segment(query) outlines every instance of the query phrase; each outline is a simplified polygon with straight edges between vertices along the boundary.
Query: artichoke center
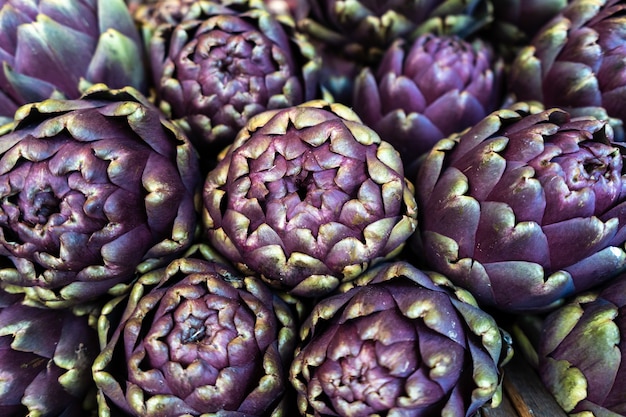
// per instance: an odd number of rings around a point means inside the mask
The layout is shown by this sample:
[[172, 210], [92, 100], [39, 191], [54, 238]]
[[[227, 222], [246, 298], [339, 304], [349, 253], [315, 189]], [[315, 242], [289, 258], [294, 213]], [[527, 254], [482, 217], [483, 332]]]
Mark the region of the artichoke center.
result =
[[564, 172], [567, 185], [570, 190], [578, 190], [589, 187], [590, 188], [602, 187], [603, 189], [610, 188], [616, 188], [613, 195], [619, 195], [619, 190], [621, 190], [621, 173], [622, 167], [620, 153], [613, 147], [599, 143], [594, 143], [590, 142], [581, 144], [578, 151], [555, 158], [555, 162], [559, 163]]
[[298, 196], [301, 201], [305, 201], [307, 198], [310, 185], [313, 181], [313, 179], [310, 172], [305, 173], [305, 174], [295, 178], [293, 182], [293, 190]]
[[32, 200], [32, 206], [24, 214], [24, 221], [35, 224], [46, 224], [51, 214], [60, 213], [60, 204], [61, 200], [55, 196], [53, 192], [47, 190], [45, 191], [37, 192]]
[[202, 340], [206, 336], [207, 330], [203, 323], [199, 320], [196, 321], [190, 321], [188, 327], [184, 328], [182, 336], [182, 344], [196, 343]]
[[373, 410], [379, 410], [388, 409], [393, 406], [394, 400], [401, 392], [403, 384], [402, 378], [390, 374], [389, 370], [379, 365], [376, 350], [375, 341], [367, 340], [362, 345], [357, 354], [338, 358], [337, 362], [329, 360], [318, 369], [321, 374], [319, 378], [325, 391], [329, 397], [338, 399], [342, 398], [352, 403], [364, 403]]

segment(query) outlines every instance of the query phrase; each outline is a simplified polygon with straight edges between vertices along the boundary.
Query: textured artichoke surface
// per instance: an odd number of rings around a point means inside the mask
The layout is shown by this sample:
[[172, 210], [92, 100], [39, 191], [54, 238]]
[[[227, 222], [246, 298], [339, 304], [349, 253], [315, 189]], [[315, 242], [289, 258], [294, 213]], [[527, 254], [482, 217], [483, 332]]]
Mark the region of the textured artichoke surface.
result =
[[[97, 385], [101, 415], [168, 416], [292, 416], [289, 406], [294, 399], [288, 396], [288, 368], [297, 339], [296, 322], [290, 306], [258, 278], [240, 275], [227, 265], [206, 258], [201, 247], [194, 247], [189, 254], [160, 269], [154, 270], [140, 277], [127, 298], [123, 297], [111, 301], [103, 310], [99, 323], [99, 331], [104, 348], [94, 363], [93, 374]], [[114, 312], [118, 305], [124, 310], [121, 320], [116, 320]]]
[[491, 2], [486, 0], [437, 0], [415, 1], [396, 0], [386, 1], [362, 0], [314, 0], [308, 2], [310, 7], [298, 22], [300, 29], [323, 43], [333, 45], [347, 55], [362, 62], [370, 64], [375, 62], [380, 58], [381, 52], [397, 39], [412, 39], [424, 33], [454, 34], [464, 37], [468, 36], [488, 24], [493, 19]]
[[343, 281], [353, 279], [371, 265], [398, 254], [416, 227], [417, 210], [411, 183], [404, 177], [401, 159], [397, 151], [361, 122], [354, 112], [342, 105], [313, 100], [291, 108], [264, 112], [251, 119], [215, 169], [208, 174], [203, 189], [203, 220], [205, 236], [209, 243], [244, 272], [258, 274], [273, 287], [290, 291], [295, 295], [310, 297], [329, 293]]
[[538, 346], [539, 372], [544, 384], [568, 414], [584, 416], [619, 416], [626, 415], [626, 399], [624, 395], [624, 381], [626, 374], [624, 360], [626, 353], [626, 280], [623, 274], [603, 288], [582, 294], [550, 314], [543, 323], [542, 331]]
[[2, 384], [0, 395], [0, 415], [5, 417], [44, 416], [85, 417], [96, 408], [93, 398], [95, 387], [91, 373], [91, 364], [99, 352], [97, 332], [88, 322], [88, 316], [77, 316], [70, 310], [52, 310], [24, 305], [22, 295], [8, 293], [0, 289], [0, 372]]
[[194, 200], [198, 192], [201, 178], [196, 154], [186, 137], [160, 114], [138, 91], [131, 88], [112, 90], [103, 85], [95, 85], [82, 98], [74, 100], [48, 100], [24, 106], [16, 113], [16, 122], [0, 138], [0, 251], [1, 256], [0, 285], [24, 292], [31, 302], [52, 307], [64, 307], [98, 298], [117, 286], [130, 284], [137, 273], [168, 262], [188, 248], [194, 239], [198, 218]]
[[501, 400], [502, 366], [512, 357], [509, 335], [499, 328], [494, 318], [479, 308], [470, 293], [455, 286], [443, 276], [435, 273], [426, 273], [405, 262], [391, 262], [374, 267], [355, 280], [340, 287], [339, 293], [327, 297], [317, 303], [301, 328], [301, 341], [291, 367], [290, 378], [298, 393], [298, 406], [302, 416], [372, 416], [376, 415], [439, 416], [472, 416], [483, 405], [497, 406]]
[[161, 109], [182, 127], [203, 155], [214, 156], [233, 141], [238, 131], [244, 127], [250, 117], [265, 110], [292, 106], [318, 97], [318, 74], [320, 64], [312, 46], [302, 35], [294, 31], [295, 24], [285, 15], [280, 18], [261, 7], [252, 7], [246, 2], [222, 2], [202, 1], [189, 5], [186, 10], [161, 11], [155, 19], [166, 23], [156, 25], [149, 38], [148, 45], [152, 76], [156, 87], [156, 100]]
[[435, 143], [451, 134], [472, 126], [501, 105], [503, 61], [494, 57], [487, 44], [479, 41], [470, 43], [457, 37], [426, 34], [411, 42], [399, 40], [386, 50], [381, 62], [375, 70], [368, 66], [363, 69], [355, 82], [353, 104], [354, 110], [368, 126], [373, 127], [383, 140], [390, 142], [402, 155], [405, 167], [432, 148]]
[[500, 54], [508, 60], [514, 59], [520, 49], [530, 44], [537, 32], [568, 5], [569, 0], [499, 0], [492, 2], [493, 8], [493, 21], [478, 35], [482, 38], [488, 39], [492, 42]]
[[419, 231], [414, 235], [413, 247], [430, 267], [447, 276], [456, 284], [470, 290], [481, 303], [512, 312], [546, 309], [562, 302], [564, 298], [605, 281], [626, 267], [626, 255], [624, 251], [626, 190], [622, 153], [613, 143], [610, 125], [591, 116], [576, 118], [559, 109], [542, 110], [522, 102], [514, 108], [496, 111], [465, 132], [439, 141], [421, 164], [415, 186], [420, 215]]
[[77, 99], [90, 84], [103, 83], [113, 88], [133, 87], [145, 94], [148, 79], [142, 58], [143, 48], [139, 33], [123, 0], [42, 0], [34, 1], [12, 0], [0, 0], [0, 25], [3, 34], [0, 41], [0, 118], [11, 118], [19, 106], [53, 97]]
[[512, 65], [509, 78], [510, 90], [515, 96], [515, 100], [536, 100], [542, 102], [547, 107], [556, 106], [561, 107], [575, 115], [594, 114], [601, 118], [614, 118], [613, 124], [620, 127], [619, 131], [621, 137], [623, 122], [626, 118], [626, 70], [623, 64], [626, 54], [624, 26], [626, 28], [626, 4], [618, 0], [573, 0], [540, 30], [529, 45], [521, 49]]

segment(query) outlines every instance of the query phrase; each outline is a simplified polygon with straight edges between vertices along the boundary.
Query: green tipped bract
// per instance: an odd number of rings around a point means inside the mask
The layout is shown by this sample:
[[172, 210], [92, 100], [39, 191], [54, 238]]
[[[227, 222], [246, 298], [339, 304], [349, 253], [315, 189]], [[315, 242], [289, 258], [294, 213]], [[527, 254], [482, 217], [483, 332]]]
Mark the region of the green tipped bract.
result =
[[0, 44], [0, 118], [12, 118], [18, 106], [51, 98], [77, 99], [91, 84], [103, 83], [112, 88], [132, 87], [147, 94], [147, 75], [143, 60], [144, 52], [139, 32], [123, 0], [42, 0], [34, 1], [12, 0], [0, 0], [0, 26], [2, 33]]
[[626, 415], [626, 399], [624, 395], [624, 382], [626, 371], [623, 361], [626, 356], [626, 275], [622, 274], [604, 287], [580, 295], [550, 314], [543, 322], [537, 348], [538, 358], [538, 372], [544, 385], [553, 395], [561, 406], [570, 416], [593, 417]]

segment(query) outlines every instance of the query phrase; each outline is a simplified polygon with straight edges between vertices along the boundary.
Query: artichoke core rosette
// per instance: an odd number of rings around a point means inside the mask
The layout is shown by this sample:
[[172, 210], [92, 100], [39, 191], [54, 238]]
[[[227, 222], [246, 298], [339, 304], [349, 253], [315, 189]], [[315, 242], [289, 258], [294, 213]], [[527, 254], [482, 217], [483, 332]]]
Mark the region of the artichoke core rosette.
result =
[[44, 416], [83, 417], [95, 409], [94, 393], [95, 387], [91, 373], [92, 362], [99, 352], [97, 331], [89, 325], [88, 316], [77, 316], [70, 309], [54, 310], [33, 307], [22, 304], [23, 296], [18, 294], [10, 294], [0, 290], [0, 378], [2, 382], [2, 389], [0, 393], [0, 414], [4, 417]]
[[264, 112], [252, 118], [218, 164], [206, 177], [203, 193], [203, 221], [206, 239], [231, 262], [246, 274], [258, 274], [273, 287], [285, 290], [295, 295], [309, 297], [327, 294], [341, 283], [354, 278], [370, 266], [397, 255], [415, 229], [417, 214], [412, 184], [404, 177], [402, 163], [398, 152], [361, 121], [355, 113], [343, 105], [312, 101], [291, 108]]
[[199, 194], [201, 177], [196, 153], [185, 136], [162, 117], [161, 113], [134, 89], [109, 90], [103, 85], [96, 85], [78, 100], [48, 100], [21, 107], [10, 130], [0, 137], [0, 255], [6, 257], [0, 265], [0, 285], [24, 293], [29, 301], [51, 307], [64, 307], [91, 300], [112, 291], [117, 284], [128, 285], [137, 273], [168, 262], [190, 246], [199, 222], [194, 200]]
[[470, 43], [457, 37], [426, 34], [411, 42], [397, 40], [386, 50], [381, 62], [376, 69], [366, 66], [355, 80], [353, 106], [355, 111], [367, 125], [375, 129], [382, 138], [392, 144], [400, 153], [406, 166], [416, 158], [430, 150], [437, 141], [471, 126], [500, 106], [502, 90], [503, 61], [495, 58], [485, 42], [477, 41]]
[[499, 328], [494, 318], [479, 308], [470, 293], [455, 286], [440, 274], [422, 271], [407, 263], [398, 261], [374, 267], [355, 280], [341, 286], [338, 293], [327, 297], [318, 302], [301, 328], [301, 344], [297, 347], [289, 377], [298, 393], [298, 406], [302, 416], [372, 416], [376, 415], [437, 416], [472, 416], [483, 405], [498, 406], [502, 397], [502, 367], [512, 355], [509, 335]]
[[553, 395], [564, 410], [571, 416], [626, 416], [626, 399], [624, 395], [624, 380], [626, 376], [625, 360], [626, 356], [626, 275], [622, 274], [603, 288], [581, 294], [547, 316], [543, 323], [537, 348], [539, 374], [544, 385]]
[[[296, 339], [296, 323], [289, 305], [258, 278], [240, 275], [229, 267], [211, 260], [186, 256], [176, 260], [166, 267], [152, 271], [140, 277], [123, 305], [124, 313], [119, 323], [109, 321], [106, 313], [100, 317], [99, 326], [103, 351], [94, 362], [93, 373], [99, 392], [100, 411], [119, 415], [120, 411], [135, 416], [282, 416], [289, 417], [288, 408], [291, 400], [285, 396], [288, 386], [288, 364], [292, 357]], [[109, 313], [120, 300], [113, 300], [102, 312]]]
[[599, 284], [626, 268], [625, 239], [626, 191], [622, 152], [612, 141], [612, 129], [608, 123], [590, 116], [575, 118], [563, 110], [555, 108], [543, 110], [521, 102], [513, 108], [496, 111], [465, 132], [438, 142], [421, 164], [415, 185], [421, 223], [413, 241], [415, 250], [431, 268], [445, 275], [456, 284], [471, 291], [481, 303], [514, 312], [549, 309], [562, 302], [564, 298]]
[[156, 26], [150, 36], [148, 44], [152, 75], [156, 86], [156, 102], [166, 114], [182, 126], [196, 147], [204, 154], [214, 156], [233, 141], [238, 131], [243, 128], [250, 117], [265, 110], [289, 107], [318, 97], [318, 79], [319, 61], [312, 47], [301, 34], [295, 32], [295, 25], [287, 16], [277, 17], [264, 8], [251, 6], [244, 2], [240, 4], [222, 4], [218, 2], [202, 1], [189, 7], [178, 24], [168, 23], [176, 19], [162, 17], [166, 22]]
[[77, 99], [90, 84], [103, 83], [112, 88], [133, 87], [145, 93], [148, 78], [143, 63], [143, 47], [138, 30], [123, 0], [42, 0], [34, 1], [12, 0], [0, 0], [0, 26], [3, 32], [0, 42], [0, 117], [11, 118], [18, 107], [24, 104], [41, 101], [51, 97]]

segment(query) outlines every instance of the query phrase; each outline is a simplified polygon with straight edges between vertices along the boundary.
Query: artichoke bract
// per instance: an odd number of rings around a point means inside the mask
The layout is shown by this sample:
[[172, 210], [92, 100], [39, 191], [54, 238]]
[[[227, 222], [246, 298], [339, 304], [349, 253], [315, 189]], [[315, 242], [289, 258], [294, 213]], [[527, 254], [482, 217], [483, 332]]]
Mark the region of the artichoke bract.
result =
[[27, 306], [22, 303], [23, 295], [11, 294], [0, 290], [0, 375], [2, 375], [2, 391], [0, 395], [0, 414], [5, 417], [44, 416], [83, 417], [95, 410], [95, 386], [91, 373], [91, 366], [99, 351], [97, 331], [89, 324], [88, 316], [77, 316], [70, 310], [52, 310]]
[[233, 141], [238, 131], [244, 127], [250, 117], [265, 110], [289, 107], [318, 97], [318, 82], [319, 60], [313, 48], [302, 35], [295, 32], [295, 24], [285, 15], [279, 18], [262, 7], [252, 7], [243, 2], [224, 5], [218, 2], [200, 1], [188, 7], [188, 11], [179, 17], [180, 24], [167, 23], [177, 19], [170, 14], [165, 23], [159, 24], [150, 35], [148, 44], [152, 75], [156, 88], [156, 102], [164, 112], [184, 129], [196, 147], [203, 155], [214, 156]]
[[626, 118], [626, 73], [623, 66], [623, 62], [626, 56], [626, 35], [623, 29], [626, 24], [626, 5], [623, 1], [613, 0], [573, 0], [556, 16], [542, 27], [529, 45], [521, 49], [511, 67], [509, 79], [509, 88], [515, 100], [536, 100], [542, 102], [547, 107], [561, 107], [575, 115], [593, 114], [600, 118], [613, 118], [612, 124], [621, 128], [617, 131], [621, 134], [623, 122]]
[[612, 131], [608, 122], [591, 116], [574, 118], [562, 109], [554, 108], [545, 110], [530, 103], [518, 103], [513, 108], [498, 110], [465, 132], [438, 142], [421, 163], [415, 184], [420, 223], [411, 245], [427, 266], [445, 275], [456, 284], [471, 291], [480, 303], [511, 312], [547, 310], [563, 302], [563, 298], [602, 283], [626, 267], [625, 239], [626, 185], [621, 151], [612, 141]]
[[199, 194], [202, 179], [196, 154], [188, 139], [134, 88], [111, 90], [102, 84], [93, 86], [80, 100], [48, 100], [20, 107], [9, 131], [0, 136], [0, 256], [0, 286], [24, 293], [29, 301], [50, 307], [65, 307], [92, 300], [111, 291], [121, 290], [131, 282], [137, 273], [171, 261], [191, 245], [199, 222], [195, 199]]
[[399, 38], [411, 40], [422, 34], [429, 33], [456, 35], [467, 37], [492, 21], [492, 8], [489, 0], [443, 0], [409, 1], [402, 0], [382, 1], [363, 0], [351, 1], [329, 0], [307, 0], [308, 10], [298, 21], [298, 27], [317, 41], [335, 47], [343, 54], [364, 63], [369, 64], [377, 62], [382, 52], [389, 47], [392, 42]]
[[568, 0], [499, 0], [493, 2], [493, 23], [478, 35], [490, 38], [499, 48], [499, 52], [509, 59], [513, 59], [521, 47], [528, 45], [536, 34], [544, 25], [558, 14], [568, 4]]
[[[288, 367], [293, 354], [297, 337], [297, 324], [290, 305], [256, 277], [242, 275], [223, 263], [203, 258], [202, 249], [194, 248], [196, 252], [174, 261], [166, 267], [152, 271], [140, 277], [127, 298], [113, 300], [104, 307], [99, 322], [99, 331], [104, 348], [94, 362], [93, 375], [98, 388], [99, 415], [172, 416], [293, 416], [293, 396], [288, 397]], [[117, 307], [122, 305], [124, 312], [120, 321], [108, 319]]]
[[301, 344], [297, 347], [289, 377], [298, 393], [298, 406], [302, 416], [371, 416], [375, 415], [414, 416], [472, 416], [484, 405], [496, 407], [501, 403], [503, 367], [512, 355], [510, 336], [499, 328], [494, 318], [479, 308], [470, 293], [455, 286], [440, 274], [422, 271], [408, 263], [397, 261], [372, 268], [357, 279], [340, 287], [339, 292], [318, 302], [301, 328]]
[[622, 274], [601, 289], [580, 295], [547, 316], [543, 323], [537, 348], [539, 374], [544, 385], [554, 396], [563, 409], [571, 416], [626, 416], [626, 399], [624, 395], [624, 382], [626, 371], [624, 365], [626, 354], [626, 275]]
[[252, 118], [218, 164], [206, 177], [203, 192], [203, 213], [204, 235], [208, 242], [245, 273], [259, 275], [274, 288], [285, 290], [296, 296], [313, 297], [329, 293], [341, 283], [354, 278], [370, 266], [398, 255], [416, 226], [417, 211], [412, 185], [404, 176], [400, 156], [396, 150], [360, 121], [357, 115], [344, 105], [312, 101], [291, 108], [264, 112]]
[[470, 43], [457, 37], [425, 34], [413, 42], [398, 40], [386, 51], [379, 66], [375, 70], [366, 66], [355, 81], [353, 107], [365, 124], [374, 128], [383, 139], [391, 143], [400, 153], [406, 166], [417, 157], [427, 152], [437, 141], [471, 126], [499, 107], [501, 102], [503, 66], [502, 60], [495, 58], [485, 42], [477, 41]]
[[0, 40], [0, 117], [12, 118], [18, 107], [24, 104], [41, 101], [51, 97], [77, 99], [90, 84], [104, 83], [111, 88], [134, 87], [145, 94], [147, 86], [147, 77], [143, 59], [144, 52], [139, 33], [123, 0], [42, 0], [36, 1], [0, 0], [0, 25], [3, 35]]

